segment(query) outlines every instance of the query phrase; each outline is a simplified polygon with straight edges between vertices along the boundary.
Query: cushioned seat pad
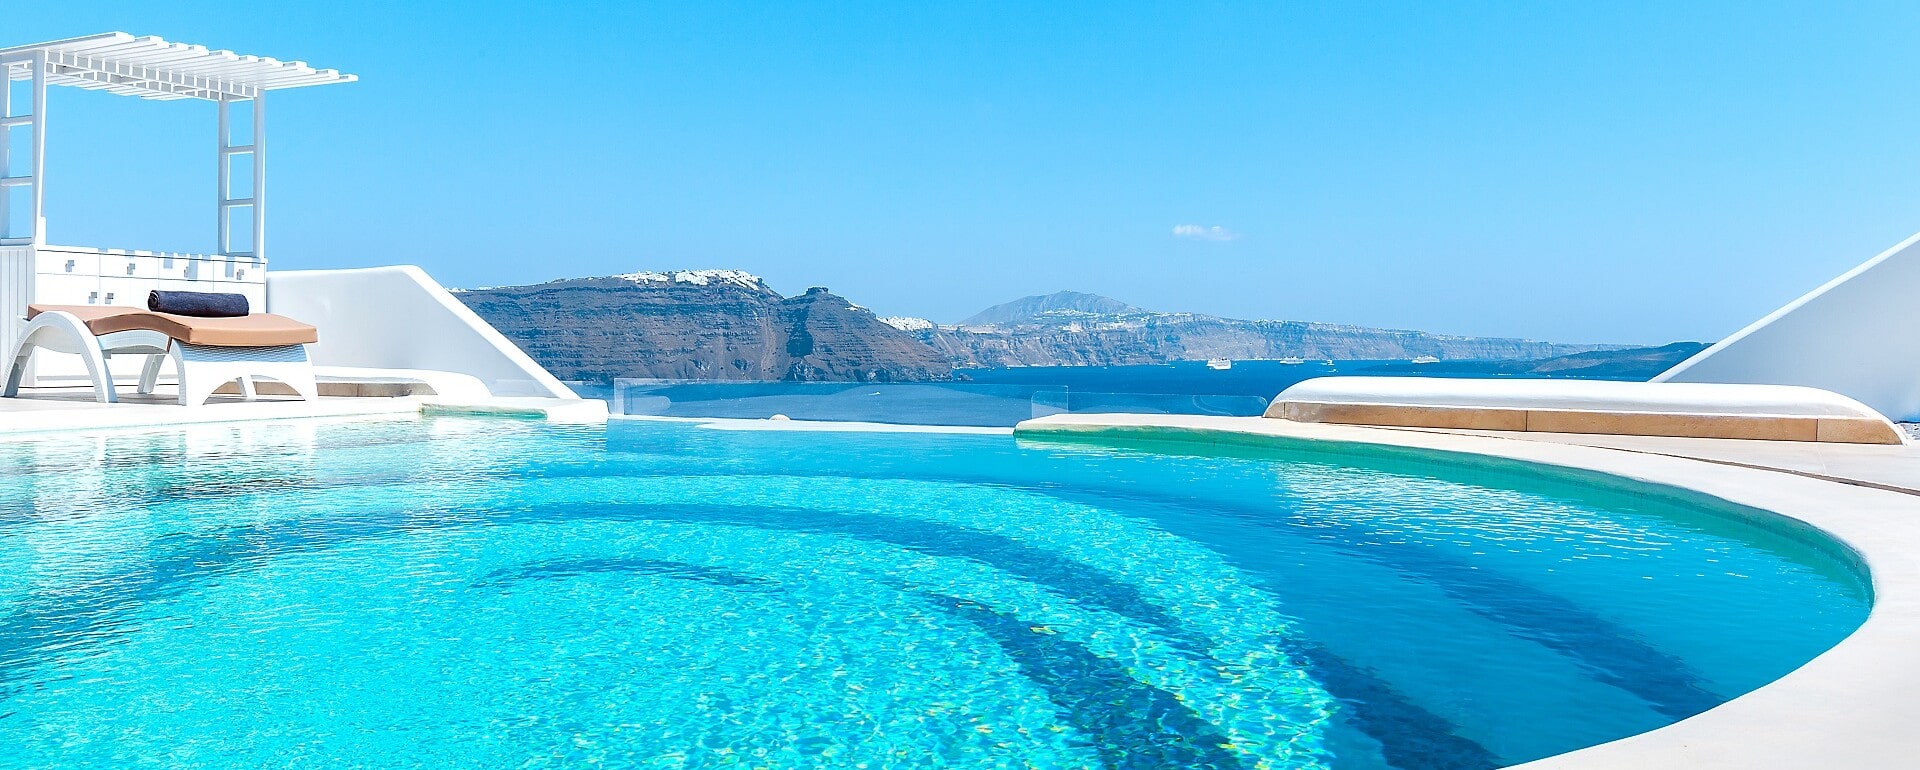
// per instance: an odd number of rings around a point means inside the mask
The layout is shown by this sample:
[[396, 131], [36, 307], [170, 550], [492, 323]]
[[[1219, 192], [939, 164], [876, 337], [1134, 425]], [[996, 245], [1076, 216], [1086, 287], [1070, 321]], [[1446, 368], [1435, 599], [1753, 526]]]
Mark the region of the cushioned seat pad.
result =
[[118, 332], [140, 330], [156, 332], [188, 344], [222, 347], [258, 347], [313, 343], [318, 341], [317, 329], [313, 326], [277, 314], [257, 313], [239, 317], [207, 318], [158, 313], [132, 307], [104, 306], [29, 305], [27, 318], [31, 319], [41, 313], [59, 311], [75, 315], [96, 336]]

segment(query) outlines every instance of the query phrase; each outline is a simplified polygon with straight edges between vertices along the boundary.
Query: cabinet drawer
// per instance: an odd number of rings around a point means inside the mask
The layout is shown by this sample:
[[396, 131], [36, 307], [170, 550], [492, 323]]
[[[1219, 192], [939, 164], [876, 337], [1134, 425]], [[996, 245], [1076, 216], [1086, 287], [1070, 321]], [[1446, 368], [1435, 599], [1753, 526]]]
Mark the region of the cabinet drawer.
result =
[[116, 255], [102, 255], [100, 274], [103, 278], [131, 278], [156, 279], [160, 277], [162, 261], [161, 257]]
[[128, 258], [135, 262], [134, 272], [128, 273], [125, 266], [116, 261], [108, 266], [119, 269], [102, 273], [113, 277], [134, 277], [173, 280], [264, 283], [264, 263], [259, 260], [243, 257], [195, 257], [145, 256]]
[[212, 281], [219, 275], [218, 262], [208, 259], [186, 259], [180, 261], [183, 266], [182, 277], [188, 280], [201, 281]]
[[265, 272], [265, 266], [261, 261], [250, 258], [236, 258], [226, 261], [221, 270], [221, 276], [218, 280], [256, 284], [264, 284]]
[[159, 287], [159, 281], [155, 279], [116, 277], [101, 277], [99, 289], [101, 293], [100, 304], [146, 308], [148, 293]]
[[100, 278], [93, 274], [80, 275], [39, 273], [35, 275], [35, 285], [31, 304], [101, 305]]
[[37, 251], [35, 255], [35, 272], [40, 274], [63, 275], [78, 275], [97, 276], [100, 264], [100, 255], [95, 253], [85, 253], [54, 251]]
[[203, 265], [207, 260], [178, 256], [160, 256], [158, 257], [142, 257], [138, 259], [149, 260], [153, 267], [154, 277], [159, 279], [180, 280], [195, 280], [212, 273]]
[[251, 282], [241, 283], [236, 282], [222, 289], [226, 291], [242, 294], [247, 297], [251, 311], [255, 313], [266, 312], [266, 294], [264, 284]]

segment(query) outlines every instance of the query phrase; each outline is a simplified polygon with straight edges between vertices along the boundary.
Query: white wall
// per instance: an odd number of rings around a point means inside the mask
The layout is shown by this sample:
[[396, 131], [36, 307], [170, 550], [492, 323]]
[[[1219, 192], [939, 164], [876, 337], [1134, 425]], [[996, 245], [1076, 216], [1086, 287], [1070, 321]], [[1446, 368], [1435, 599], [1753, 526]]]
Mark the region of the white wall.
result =
[[1920, 233], [1899, 244], [1654, 378], [1655, 381], [1803, 385], [1831, 390], [1861, 401], [1897, 421], [1920, 421], [1920, 293]]
[[315, 365], [449, 371], [475, 376], [496, 396], [540, 396], [578, 400], [576, 395], [416, 266], [397, 266], [356, 269], [270, 272], [267, 277], [267, 310], [312, 324], [319, 329], [319, 343], [308, 347]]

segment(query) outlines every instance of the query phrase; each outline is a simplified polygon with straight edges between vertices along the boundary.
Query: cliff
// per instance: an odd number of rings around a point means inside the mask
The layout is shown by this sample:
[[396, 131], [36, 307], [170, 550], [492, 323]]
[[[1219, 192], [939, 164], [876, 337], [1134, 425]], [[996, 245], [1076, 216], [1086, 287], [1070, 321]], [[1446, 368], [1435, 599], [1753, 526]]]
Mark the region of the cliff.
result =
[[951, 365], [922, 342], [878, 320], [873, 314], [819, 287], [796, 297], [782, 297], [756, 276], [736, 271], [709, 270], [630, 274], [596, 278], [569, 279], [534, 285], [466, 290], [456, 296], [561, 379], [607, 381], [617, 377], [722, 380], [875, 381], [944, 379], [950, 376]]
[[1175, 360], [1230, 359], [1354, 359], [1531, 360], [1613, 349], [1619, 346], [1572, 345], [1503, 338], [1468, 337], [1294, 321], [1246, 321], [1189, 313], [1158, 313], [1096, 295], [1069, 292], [1025, 298], [990, 308], [959, 325], [941, 325], [918, 318], [882, 318], [822, 288], [786, 298], [753, 275], [737, 271], [698, 270], [559, 280], [536, 285], [466, 290], [457, 296], [561, 379], [607, 381], [617, 377], [704, 380], [905, 381], [949, 379], [954, 367], [1157, 364]]

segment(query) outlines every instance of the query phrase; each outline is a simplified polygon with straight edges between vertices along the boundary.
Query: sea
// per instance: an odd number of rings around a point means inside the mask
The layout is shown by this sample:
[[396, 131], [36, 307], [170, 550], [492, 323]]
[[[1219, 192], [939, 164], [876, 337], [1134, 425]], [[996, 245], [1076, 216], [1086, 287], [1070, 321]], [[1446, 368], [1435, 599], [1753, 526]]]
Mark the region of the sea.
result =
[[1052, 414], [1113, 412], [1255, 416], [1262, 414], [1271, 399], [1292, 384], [1314, 377], [1357, 374], [1390, 376], [1527, 377], [1499, 371], [1512, 362], [1449, 361], [1442, 364], [1423, 365], [1404, 360], [1291, 361], [1249, 360], [1232, 362], [1223, 368], [1199, 361], [1129, 366], [1054, 366], [959, 369], [953, 381], [909, 383], [731, 382], [626, 379], [610, 383], [570, 383], [582, 396], [607, 400], [613, 414], [669, 417], [816, 420], [950, 426], [1009, 427], [1023, 420]]

